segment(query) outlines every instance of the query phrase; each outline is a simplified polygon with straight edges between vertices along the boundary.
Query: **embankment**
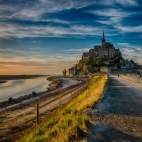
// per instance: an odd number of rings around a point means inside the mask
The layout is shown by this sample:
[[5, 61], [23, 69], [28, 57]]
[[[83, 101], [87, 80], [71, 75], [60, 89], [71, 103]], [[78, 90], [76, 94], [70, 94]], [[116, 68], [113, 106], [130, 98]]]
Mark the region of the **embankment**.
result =
[[89, 124], [90, 119], [83, 112], [84, 109], [91, 107], [94, 103], [99, 101], [100, 100], [105, 89], [107, 80], [107, 76], [95, 76], [90, 82], [90, 84], [87, 89], [72, 100], [64, 106], [60, 108], [59, 108], [52, 112], [51, 117], [46, 118], [46, 120], [23, 135], [22, 133], [22, 137], [19, 141], [18, 139], [17, 142], [28, 142], [30, 141], [35, 142], [39, 141], [46, 142], [50, 141], [55, 142], [62, 142], [66, 141], [68, 142], [78, 140], [83, 136], [88, 124]]
[[62, 83], [59, 77], [55, 76], [51, 76], [47, 78], [47, 80], [52, 82], [49, 84], [49, 88], [46, 89], [48, 90], [52, 90], [58, 88], [56, 87], [61, 87], [62, 85]]
[[1, 83], [5, 83], [8, 82], [4, 80], [0, 80], [0, 85]]

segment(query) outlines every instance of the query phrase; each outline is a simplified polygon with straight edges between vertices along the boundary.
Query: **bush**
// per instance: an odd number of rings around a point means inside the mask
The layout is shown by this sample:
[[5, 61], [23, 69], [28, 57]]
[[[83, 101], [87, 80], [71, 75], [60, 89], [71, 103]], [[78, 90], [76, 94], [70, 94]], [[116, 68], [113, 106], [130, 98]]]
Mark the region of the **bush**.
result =
[[7, 100], [11, 103], [15, 102], [13, 101], [15, 100], [11, 97]]
[[33, 90], [32, 95], [36, 95], [36, 92], [34, 91]]

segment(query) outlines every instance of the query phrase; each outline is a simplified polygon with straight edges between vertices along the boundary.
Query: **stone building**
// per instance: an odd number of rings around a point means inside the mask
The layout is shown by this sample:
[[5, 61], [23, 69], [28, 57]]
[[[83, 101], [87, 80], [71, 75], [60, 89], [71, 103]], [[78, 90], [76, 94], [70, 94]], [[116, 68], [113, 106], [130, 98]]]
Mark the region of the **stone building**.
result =
[[66, 70], [65, 68], [62, 72], [62, 76], [65, 77], [66, 75]]
[[66, 70], [63, 70], [62, 75], [64, 77], [68, 77], [66, 76], [70, 77], [69, 76], [71, 77], [74, 76], [74, 71], [75, 73], [74, 68], [69, 68], [68, 70], [64, 69]]
[[103, 30], [103, 34], [102, 43], [103, 44], [94, 46], [94, 49], [90, 49], [89, 52], [84, 52], [82, 56], [82, 60], [89, 59], [89, 58], [95, 60], [97, 58], [110, 58], [116, 56], [114, 55], [119, 55], [122, 53], [118, 50], [120, 49], [115, 49], [115, 47], [110, 42], [106, 42], [104, 32]]
[[110, 71], [108, 67], [100, 67], [100, 72], [107, 73], [111, 72]]
[[[110, 42], [106, 42], [104, 32], [103, 30], [102, 41], [101, 45], [97, 45], [93, 47], [95, 48], [89, 50], [88, 52], [84, 52], [82, 55], [82, 60], [80, 60], [80, 66], [81, 72], [79, 73], [88, 74], [90, 71], [91, 73], [95, 72], [99, 72], [108, 73], [112, 71], [110, 70], [115, 70], [118, 68], [115, 65], [113, 58], [114, 57], [117, 55], [119, 56], [120, 55], [121, 57], [121, 51], [120, 53], [119, 49], [115, 49], [115, 47]], [[63, 76], [73, 76], [75, 75], [74, 70], [75, 68], [73, 67], [71, 68], [63, 71]], [[91, 60], [86, 60], [89, 59]], [[113, 67], [110, 67], [111, 66]]]

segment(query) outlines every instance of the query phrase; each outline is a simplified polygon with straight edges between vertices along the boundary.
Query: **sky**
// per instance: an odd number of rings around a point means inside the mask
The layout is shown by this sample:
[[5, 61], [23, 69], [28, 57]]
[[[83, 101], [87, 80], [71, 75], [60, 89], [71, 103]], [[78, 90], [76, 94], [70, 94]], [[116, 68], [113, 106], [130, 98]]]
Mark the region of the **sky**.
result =
[[67, 69], [77, 63], [78, 60], [81, 59], [82, 53], [94, 48], [95, 45], [100, 45], [101, 43], [103, 30], [104, 29], [106, 41], [112, 43], [115, 48], [119, 48], [122, 54], [125, 59], [131, 59], [142, 65], [142, 0], [29, 0], [0, 0], [0, 74], [15, 74], [23, 75], [28, 74], [61, 74], [62, 70]]

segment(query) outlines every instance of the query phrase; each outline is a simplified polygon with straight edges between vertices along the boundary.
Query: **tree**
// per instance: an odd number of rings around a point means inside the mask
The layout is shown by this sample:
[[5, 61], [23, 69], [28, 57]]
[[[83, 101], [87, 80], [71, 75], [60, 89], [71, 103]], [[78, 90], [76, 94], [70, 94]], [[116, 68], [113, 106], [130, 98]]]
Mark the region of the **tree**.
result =
[[85, 65], [89, 65], [91, 62], [91, 60], [90, 59], [86, 59], [85, 61]]
[[132, 60], [129, 61], [134, 64], [134, 61]]
[[120, 64], [117, 64], [117, 69], [121, 69], [121, 68]]
[[95, 60], [93, 65], [96, 66], [104, 66], [103, 59], [99, 59]]

